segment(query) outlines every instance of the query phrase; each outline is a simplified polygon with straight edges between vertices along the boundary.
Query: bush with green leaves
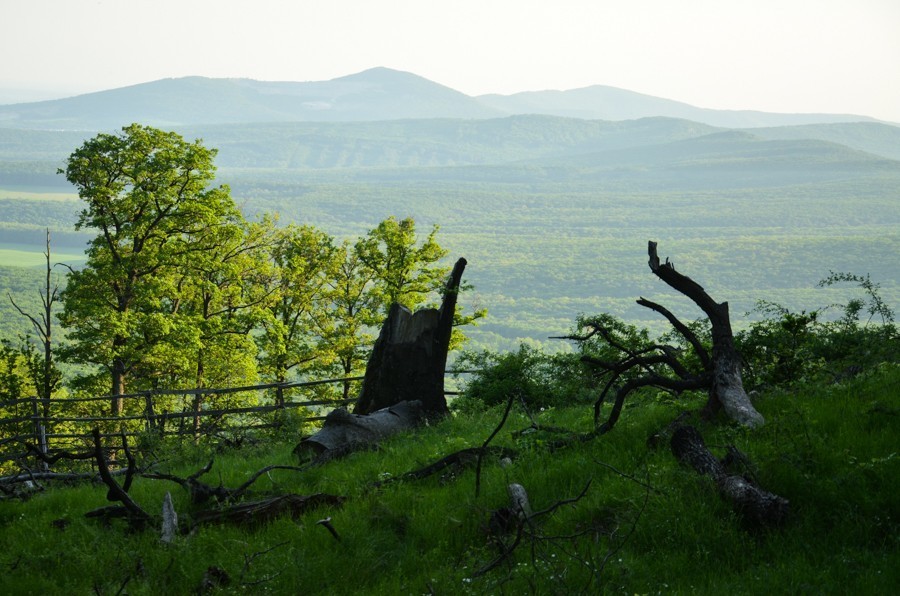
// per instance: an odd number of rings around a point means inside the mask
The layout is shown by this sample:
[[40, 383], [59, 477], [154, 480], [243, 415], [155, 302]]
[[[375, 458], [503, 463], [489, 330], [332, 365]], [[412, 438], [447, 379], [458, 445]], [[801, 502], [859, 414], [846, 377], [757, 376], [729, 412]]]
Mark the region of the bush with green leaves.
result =
[[[767, 317], [753, 324], [746, 330], [736, 335], [736, 345], [745, 361], [744, 380], [749, 387], [772, 386], [787, 386], [815, 379], [836, 381], [884, 362], [900, 362], [900, 335], [895, 324], [893, 311], [885, 304], [879, 293], [880, 285], [871, 281], [869, 276], [833, 272], [819, 283], [817, 287], [827, 287], [846, 282], [855, 283], [861, 296], [852, 297], [845, 303], [838, 303], [808, 311], [793, 312], [780, 304], [760, 300], [754, 312], [764, 313]], [[828, 317], [830, 311], [837, 311], [837, 316]]]
[[472, 411], [505, 403], [512, 396], [524, 403], [527, 408], [543, 408], [590, 401], [590, 373], [580, 360], [578, 354], [569, 353], [547, 354], [523, 343], [516, 352], [500, 353], [490, 351], [464, 352], [455, 364], [458, 369], [476, 370], [467, 381], [463, 394], [452, 401], [451, 408], [457, 411]]

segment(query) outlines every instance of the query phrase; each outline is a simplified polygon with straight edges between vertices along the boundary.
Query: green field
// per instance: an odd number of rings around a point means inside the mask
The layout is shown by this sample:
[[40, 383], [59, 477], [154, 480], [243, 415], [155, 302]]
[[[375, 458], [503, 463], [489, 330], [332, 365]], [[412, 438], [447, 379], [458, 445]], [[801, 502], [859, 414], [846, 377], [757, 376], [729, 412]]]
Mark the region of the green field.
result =
[[[423, 467], [464, 448], [480, 446], [498, 424], [503, 408], [464, 414], [380, 442], [379, 448], [304, 469], [272, 470], [254, 483], [252, 500], [275, 494], [331, 494], [346, 497], [341, 506], [324, 505], [292, 518], [286, 514], [254, 525], [206, 524], [191, 529], [198, 512], [216, 505], [191, 503], [188, 492], [174, 483], [137, 476], [128, 495], [158, 521], [165, 493], [170, 492], [183, 531], [169, 544], [161, 544], [157, 526], [134, 532], [121, 518], [104, 522], [84, 514], [109, 504], [106, 488], [94, 482], [56, 488], [48, 481], [27, 500], [0, 500], [0, 592], [7, 594], [187, 594], [191, 593], [364, 594], [893, 594], [900, 579], [900, 459], [897, 455], [900, 370], [888, 364], [842, 385], [811, 385], [762, 393], [755, 402], [768, 423], [754, 432], [724, 424], [698, 424], [710, 450], [719, 458], [730, 444], [747, 456], [733, 471], [750, 475], [761, 487], [790, 501], [784, 527], [762, 529], [743, 522], [741, 514], [717, 493], [714, 482], [675, 460], [667, 444], [652, 449], [646, 441], [684, 409], [698, 407], [702, 399], [655, 400], [650, 396], [630, 398], [619, 424], [607, 435], [552, 451], [547, 444], [561, 437], [560, 426], [581, 433], [591, 428], [590, 404], [574, 404], [533, 413], [539, 424], [558, 429], [516, 434], [535, 422], [517, 407], [491, 444], [516, 450], [512, 464], [503, 468], [495, 458], [485, 457], [479, 494], [475, 494], [475, 468], [448, 468], [422, 480], [407, 480], [376, 488], [371, 484]], [[299, 437], [288, 428], [241, 448], [148, 443], [138, 463], [185, 479], [213, 460], [212, 472], [198, 479], [213, 486], [237, 487], [267, 465], [297, 466], [292, 450]], [[513, 481], [526, 488], [534, 512], [554, 508], [534, 520], [516, 543], [517, 533], [491, 530], [491, 512], [509, 505], [506, 486]], [[327, 518], [341, 540], [335, 540], [319, 521]], [[508, 554], [493, 568], [487, 567], [507, 550]]]
[[[0, 242], [0, 266], [29, 267], [44, 267], [46, 263], [45, 255], [41, 252], [36, 251], [34, 246], [18, 244], [8, 244]], [[52, 251], [51, 258], [53, 263], [60, 262], [75, 266], [85, 261], [86, 257], [84, 253], [64, 252]]]
[[62, 192], [57, 189], [48, 189], [44, 191], [36, 189], [26, 190], [6, 188], [0, 187], [0, 200], [9, 199], [13, 200], [66, 201], [78, 200], [78, 195], [74, 192]]

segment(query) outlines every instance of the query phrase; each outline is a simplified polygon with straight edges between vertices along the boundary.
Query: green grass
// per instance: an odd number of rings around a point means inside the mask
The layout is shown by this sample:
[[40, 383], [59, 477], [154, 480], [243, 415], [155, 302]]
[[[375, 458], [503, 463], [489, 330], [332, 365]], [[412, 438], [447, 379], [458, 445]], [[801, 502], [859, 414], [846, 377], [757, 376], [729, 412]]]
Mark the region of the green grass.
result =
[[[83, 512], [106, 504], [104, 488], [91, 485], [46, 490], [26, 502], [0, 501], [0, 593], [184, 594], [196, 591], [209, 567], [224, 569], [231, 581], [220, 593], [435, 594], [673, 593], [677, 594], [892, 593], [900, 579], [900, 458], [897, 441], [900, 432], [900, 367], [884, 368], [844, 384], [765, 394], [756, 401], [768, 424], [752, 433], [723, 423], [701, 426], [706, 442], [718, 456], [732, 443], [751, 457], [762, 486], [791, 500], [791, 515], [785, 528], [762, 531], [745, 529], [737, 515], [715, 492], [711, 481], [677, 464], [667, 448], [649, 449], [645, 439], [672, 419], [680, 408], [698, 406], [700, 401], [668, 405], [646, 398], [629, 404], [614, 431], [589, 443], [551, 453], [545, 448], [550, 436], [536, 433], [515, 439], [511, 432], [529, 426], [526, 416], [516, 412], [494, 442], [519, 449], [519, 458], [505, 470], [492, 461], [483, 471], [481, 496], [474, 497], [474, 471], [369, 489], [369, 482], [425, 465], [460, 448], [479, 445], [499, 421], [499, 409], [455, 418], [385, 442], [379, 451], [360, 453], [305, 472], [274, 471], [256, 483], [259, 490], [335, 493], [348, 497], [342, 508], [312, 511], [296, 521], [282, 518], [258, 528], [203, 527], [167, 546], [160, 543], [155, 531], [129, 532], [121, 522], [106, 525], [84, 517]], [[524, 540], [507, 562], [478, 578], [472, 573], [494, 559], [500, 551], [486, 530], [489, 512], [507, 504], [506, 485], [515, 481], [525, 486], [536, 511], [578, 494], [590, 480], [591, 486], [584, 498], [544, 517], [538, 529], [544, 540]], [[241, 451], [216, 455], [215, 467], [203, 480], [235, 486], [266, 464], [292, 464], [292, 443], [267, 442]], [[186, 491], [171, 483], [137, 479], [131, 495], [148, 510], [158, 514], [165, 491], [171, 491], [182, 521], [190, 517]], [[539, 412], [539, 421], [579, 430], [591, 428], [589, 405]], [[159, 462], [158, 467], [184, 476], [199, 469], [211, 453], [186, 449]], [[341, 537], [339, 543], [315, 522], [329, 515]], [[61, 518], [71, 523], [60, 531], [52, 522]]]

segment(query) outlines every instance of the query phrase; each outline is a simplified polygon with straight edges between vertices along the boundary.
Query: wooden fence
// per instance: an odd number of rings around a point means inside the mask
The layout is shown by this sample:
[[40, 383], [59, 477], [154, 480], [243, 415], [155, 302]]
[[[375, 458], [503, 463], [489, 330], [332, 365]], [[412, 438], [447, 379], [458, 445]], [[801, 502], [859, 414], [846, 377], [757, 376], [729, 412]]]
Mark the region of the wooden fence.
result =
[[[150, 435], [191, 437], [195, 442], [223, 430], [242, 431], [279, 427], [284, 423], [275, 419], [274, 413], [312, 408], [313, 412], [291, 418], [293, 423], [321, 421], [331, 409], [352, 403], [355, 399], [324, 399], [300, 401], [285, 400], [285, 394], [295, 389], [310, 388], [323, 385], [362, 381], [362, 376], [288, 383], [275, 383], [240, 387], [167, 390], [149, 390], [115, 397], [126, 402], [141, 402], [139, 407], [128, 407], [129, 413], [121, 416], [97, 416], [43, 415], [46, 406], [40, 398], [34, 397], [2, 402], [0, 406], [7, 410], [21, 406], [30, 413], [0, 419], [0, 463], [26, 458], [25, 446], [28, 442], [47, 454], [84, 446], [92, 440], [93, 427], [101, 427], [101, 437], [108, 440], [108, 450], [122, 450], [121, 438]], [[264, 405], [196, 409], [193, 396], [208, 397], [257, 392], [259, 402], [272, 402]], [[82, 398], [52, 399], [45, 410], [50, 413], [54, 410], [66, 412], [79, 403], [103, 402], [111, 403], [113, 396]], [[158, 397], [182, 396], [180, 410], [160, 411]], [[476, 371], [450, 370], [447, 374], [468, 374]], [[65, 432], [53, 432], [61, 425], [65, 426]], [[450, 396], [457, 392], [447, 391]]]
[[[0, 406], [7, 410], [20, 407], [27, 410], [28, 414], [0, 419], [0, 462], [20, 459], [25, 456], [24, 446], [27, 442], [48, 454], [91, 440], [91, 430], [98, 426], [103, 429], [102, 438], [114, 440], [123, 436], [130, 437], [152, 433], [159, 437], [177, 435], [198, 439], [223, 429], [236, 430], [264, 429], [279, 426], [278, 422], [264, 419], [266, 414], [309, 408], [316, 408], [314, 414], [293, 418], [298, 423], [322, 420], [330, 409], [346, 405], [356, 399], [291, 401], [284, 397], [292, 389], [358, 381], [364, 377], [348, 377], [303, 382], [266, 384], [240, 387], [167, 390], [152, 390], [115, 396], [125, 402], [139, 402], [141, 406], [125, 408], [131, 412], [121, 416], [99, 416], [43, 415], [45, 403], [37, 397], [5, 401]], [[193, 397], [202, 395], [205, 399], [237, 393], [255, 393], [264, 395], [259, 401], [266, 401], [265, 393], [273, 394], [269, 404], [239, 407], [196, 408]], [[52, 399], [46, 410], [69, 411], [75, 404], [95, 402], [111, 403], [113, 396], [82, 398]], [[158, 398], [167, 396], [182, 397], [180, 410], [166, 411], [158, 407]], [[55, 432], [51, 429], [65, 425], [67, 432]], [[109, 449], [120, 450], [123, 445], [111, 443]]]

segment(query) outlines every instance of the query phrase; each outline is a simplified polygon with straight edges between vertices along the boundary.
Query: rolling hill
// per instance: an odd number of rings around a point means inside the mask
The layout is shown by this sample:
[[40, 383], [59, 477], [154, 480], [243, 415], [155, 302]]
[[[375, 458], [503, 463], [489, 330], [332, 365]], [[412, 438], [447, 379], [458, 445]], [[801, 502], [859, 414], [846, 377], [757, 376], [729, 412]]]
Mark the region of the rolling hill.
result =
[[0, 127], [63, 130], [110, 130], [134, 122], [166, 127], [209, 124], [283, 122], [350, 122], [439, 118], [486, 119], [525, 114], [535, 114], [594, 120], [628, 120], [649, 117], [663, 117], [685, 119], [713, 126], [733, 128], [763, 127], [843, 122], [873, 121], [864, 116], [819, 114], [774, 114], [762, 112], [710, 110], [679, 102], [601, 85], [565, 91], [534, 91], [505, 96], [498, 95], [470, 96], [411, 73], [381, 67], [326, 81], [300, 82], [265, 82], [246, 79], [217, 79], [198, 77], [167, 79], [49, 101], [0, 105]]

